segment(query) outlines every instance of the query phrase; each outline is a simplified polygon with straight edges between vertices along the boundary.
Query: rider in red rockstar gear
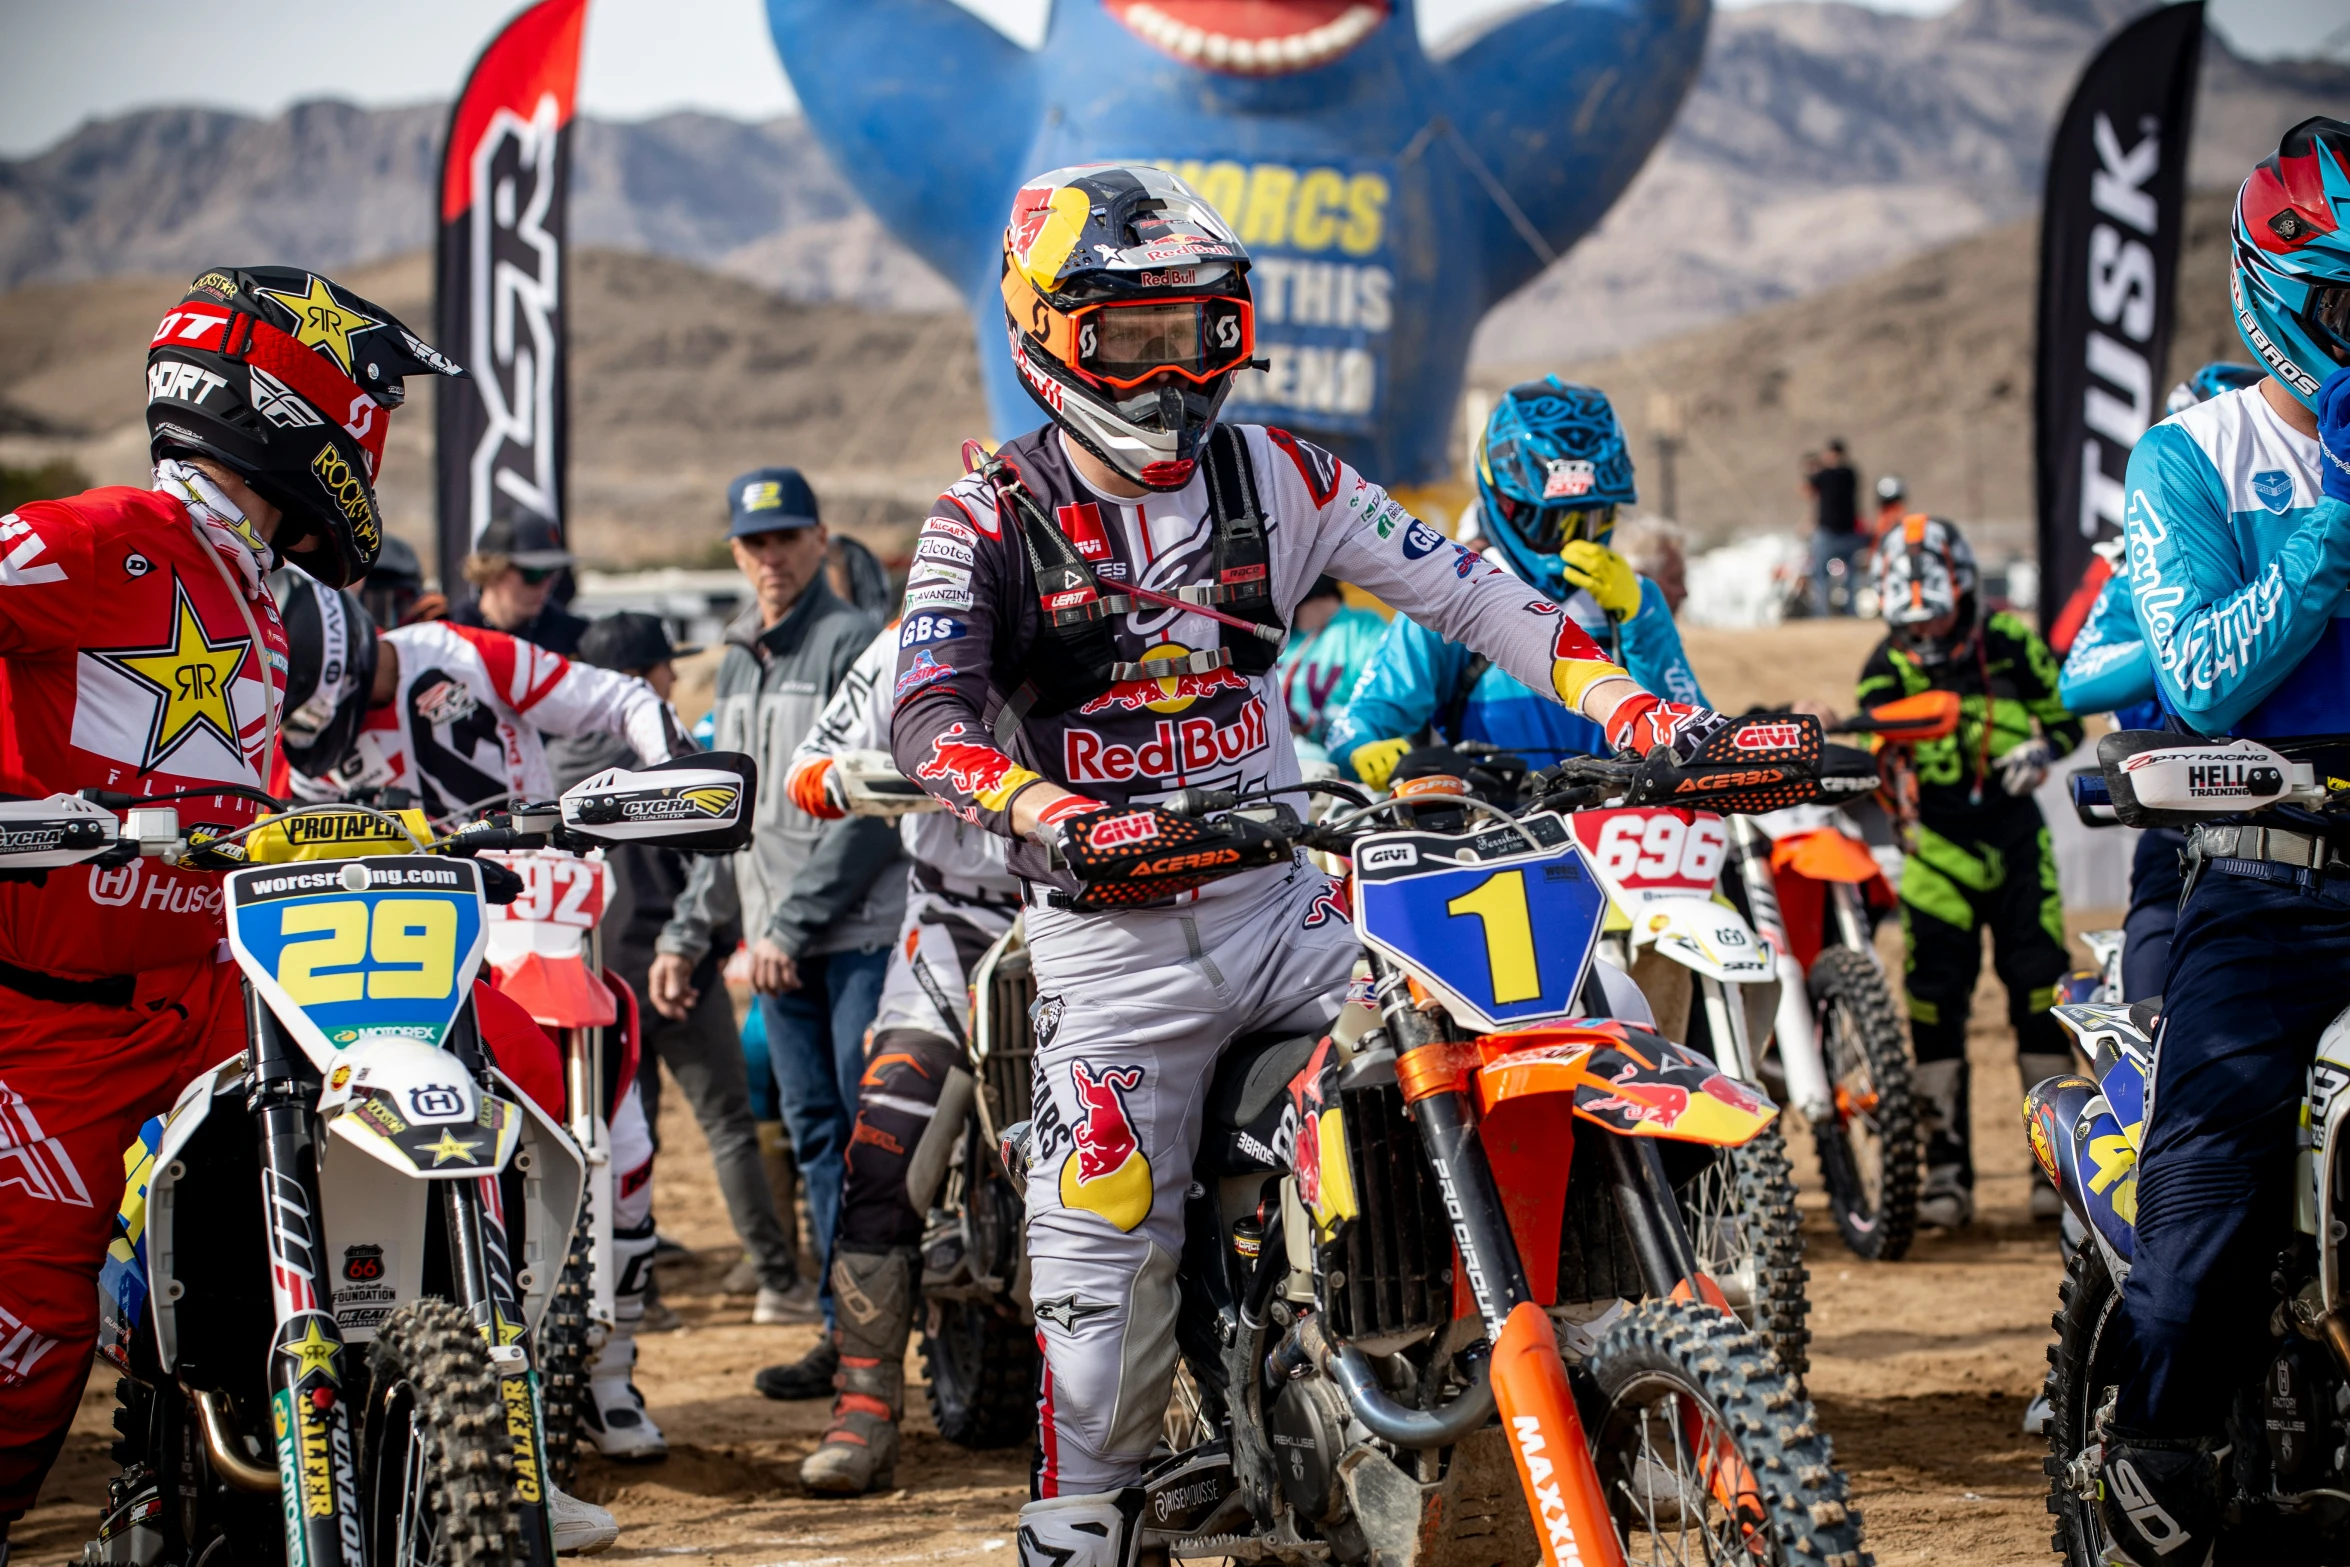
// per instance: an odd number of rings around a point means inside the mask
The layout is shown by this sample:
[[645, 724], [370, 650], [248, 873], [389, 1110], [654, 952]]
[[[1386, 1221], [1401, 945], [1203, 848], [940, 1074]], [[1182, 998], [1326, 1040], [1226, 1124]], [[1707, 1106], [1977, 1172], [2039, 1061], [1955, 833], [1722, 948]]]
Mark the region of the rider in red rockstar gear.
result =
[[[233, 789], [262, 790], [276, 738], [288, 643], [265, 577], [280, 558], [338, 586], [363, 575], [382, 542], [374, 479], [406, 375], [462, 373], [382, 308], [300, 268], [221, 268], [204, 271], [157, 327], [146, 362], [155, 489], [103, 488], [0, 516], [0, 791], [29, 798], [92, 786], [175, 805], [185, 825], [242, 826], [264, 807]], [[225, 952], [217, 877], [142, 859], [123, 866], [19, 873], [0, 886], [0, 1537], [32, 1502], [66, 1432], [85, 1381], [97, 1324], [95, 1283], [120, 1195], [124, 1147], [194, 1073], [236, 1054], [245, 1042], [238, 971]]]
[[1302, 861], [1268, 866], [1107, 914], [1071, 902], [1082, 885], [1047, 854], [1177, 837], [1184, 824], [1146, 807], [1180, 787], [1295, 790], [1301, 777], [1269, 648], [1320, 575], [1352, 581], [1600, 724], [1617, 748], [1690, 754], [1723, 720], [1645, 693], [1548, 599], [1454, 543], [1329, 453], [1276, 429], [1216, 423], [1233, 376], [1254, 358], [1246, 253], [1219, 215], [1176, 176], [1148, 166], [1095, 165], [1044, 174], [1019, 191], [1004, 239], [1002, 286], [1014, 363], [1053, 424], [1013, 441], [944, 495], [926, 520], [908, 579], [891, 744], [898, 766], [961, 817], [1012, 839], [1008, 868], [1026, 882], [1027, 931], [1037, 984], [1027, 1215], [1032, 1297], [1043, 1355], [1038, 1462], [1018, 1535], [1021, 1567], [1125, 1567], [1135, 1480], [1157, 1439], [1175, 1357], [1176, 1271], [1202, 1101], [1219, 1052], [1243, 1031], [1327, 1024], [1358, 951], [1342, 896]]

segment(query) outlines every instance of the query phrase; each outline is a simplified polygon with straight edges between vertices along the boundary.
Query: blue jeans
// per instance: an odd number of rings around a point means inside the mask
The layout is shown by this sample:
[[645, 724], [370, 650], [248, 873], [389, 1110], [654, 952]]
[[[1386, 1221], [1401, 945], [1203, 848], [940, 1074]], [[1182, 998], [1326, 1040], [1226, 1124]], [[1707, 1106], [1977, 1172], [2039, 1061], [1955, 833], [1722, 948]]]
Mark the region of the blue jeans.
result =
[[[1852, 616], [1854, 612], [1852, 597], [1868, 568], [1874, 545], [1871, 536], [1865, 528], [1857, 528], [1851, 532], [1838, 534], [1816, 529], [1811, 536], [1809, 570], [1813, 588], [1815, 613], [1823, 617], [1834, 615]], [[1831, 602], [1828, 562], [1832, 560], [1841, 560], [1847, 568], [1842, 580], [1845, 596], [1840, 606]]]
[[2171, 944], [2153, 1093], [2138, 1166], [2134, 1261], [2121, 1300], [2129, 1329], [2115, 1423], [2133, 1433], [2190, 1439], [2219, 1432], [2232, 1397], [2273, 1353], [2265, 1324], [2275, 1301], [2267, 1285], [2277, 1256], [2292, 1240], [2297, 1117], [2318, 1037], [2350, 998], [2350, 873], [2321, 876], [2261, 862], [2220, 860], [2207, 863], [2180, 911]]
[[799, 959], [800, 989], [761, 999], [778, 1101], [808, 1204], [823, 1283], [821, 1297], [828, 1328], [834, 1314], [829, 1271], [864, 1060], [863, 1038], [877, 1011], [889, 954], [887, 946], [867, 952], [843, 952]]

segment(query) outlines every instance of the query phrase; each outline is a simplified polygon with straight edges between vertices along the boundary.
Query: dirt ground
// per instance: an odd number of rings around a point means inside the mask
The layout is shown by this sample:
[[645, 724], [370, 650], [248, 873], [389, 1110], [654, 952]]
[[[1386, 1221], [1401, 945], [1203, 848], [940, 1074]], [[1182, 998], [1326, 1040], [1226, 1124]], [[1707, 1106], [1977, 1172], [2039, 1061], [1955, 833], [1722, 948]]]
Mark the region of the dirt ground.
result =
[[[1800, 1136], [1795, 1156], [1805, 1199], [1815, 1338], [1810, 1388], [1865, 1518], [1868, 1543], [1882, 1567], [2049, 1562], [2040, 1443], [2019, 1433], [2020, 1412], [2039, 1384], [2060, 1271], [2053, 1228], [2027, 1219], [2028, 1163], [2016, 1109], [2020, 1092], [2003, 999], [1987, 976], [1975, 1002], [1975, 1144], [1981, 1168], [1978, 1223], [1959, 1236], [1925, 1236], [1902, 1263], [1868, 1264], [1846, 1253], [1818, 1204], [1816, 1169]], [[657, 1192], [660, 1226], [692, 1253], [661, 1268], [662, 1291], [683, 1325], [643, 1339], [638, 1379], [673, 1447], [666, 1463], [629, 1469], [586, 1461], [581, 1490], [614, 1510], [625, 1531], [605, 1561], [673, 1559], [689, 1567], [870, 1567], [990, 1556], [1008, 1549], [1025, 1485], [1025, 1452], [973, 1453], [942, 1442], [921, 1409], [919, 1356], [909, 1360], [908, 1450], [891, 1493], [857, 1502], [816, 1501], [799, 1494], [794, 1471], [823, 1427], [822, 1406], [769, 1403], [749, 1388], [756, 1368], [806, 1351], [814, 1329], [751, 1327], [748, 1298], [716, 1292], [735, 1251], [699, 1134], [675, 1091], [664, 1094]], [[1742, 634], [1692, 632], [1691, 653], [1717, 704], [1736, 710], [1751, 701], [1844, 697], [1873, 631], [1833, 623]], [[40, 1565], [76, 1562], [103, 1499], [112, 1375], [94, 1375], [70, 1440], [36, 1510], [16, 1527], [17, 1560]], [[2119, 923], [2112, 911], [2077, 911], [2074, 931]]]

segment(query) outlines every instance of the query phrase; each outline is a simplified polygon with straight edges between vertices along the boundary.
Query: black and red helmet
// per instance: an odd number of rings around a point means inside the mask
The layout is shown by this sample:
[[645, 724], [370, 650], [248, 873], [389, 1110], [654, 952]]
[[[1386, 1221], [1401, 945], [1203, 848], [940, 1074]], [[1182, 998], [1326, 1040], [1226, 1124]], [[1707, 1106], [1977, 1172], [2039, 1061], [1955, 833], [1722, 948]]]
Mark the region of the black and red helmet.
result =
[[311, 271], [285, 267], [216, 267], [204, 271], [159, 324], [147, 355], [151, 456], [210, 457], [232, 470], [285, 517], [274, 543], [279, 554], [333, 587], [360, 580], [375, 560], [384, 536], [375, 490], [390, 412], [404, 401], [404, 377], [417, 374], [462, 375], [462, 369], [419, 339], [389, 312]]
[[1246, 251], [1220, 215], [1179, 177], [1149, 165], [1099, 164], [1060, 169], [1036, 177], [1019, 190], [1004, 234], [1000, 284], [1015, 367], [1030, 396], [1065, 432], [1110, 466], [1151, 490], [1177, 490], [1187, 484], [1235, 374], [1252, 363], [1255, 345]]

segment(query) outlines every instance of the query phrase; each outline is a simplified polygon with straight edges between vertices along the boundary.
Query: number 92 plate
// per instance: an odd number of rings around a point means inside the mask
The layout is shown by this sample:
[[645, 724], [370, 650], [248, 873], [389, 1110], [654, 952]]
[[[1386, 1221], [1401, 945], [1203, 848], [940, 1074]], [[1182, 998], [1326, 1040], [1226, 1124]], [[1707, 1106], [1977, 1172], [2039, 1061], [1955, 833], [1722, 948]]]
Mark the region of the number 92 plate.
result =
[[1608, 897], [1559, 816], [1546, 813], [1521, 819], [1523, 831], [1496, 828], [1465, 837], [1403, 831], [1360, 839], [1353, 855], [1357, 932], [1366, 944], [1409, 970], [1463, 1022], [1490, 1032], [1573, 1015], [1603, 920]]
[[370, 1037], [391, 1036], [439, 1045], [469, 994], [484, 948], [484, 907], [479, 868], [465, 859], [409, 856], [241, 869], [226, 877], [225, 902], [230, 948], [247, 976], [309, 1056], [323, 1067], [341, 1050]]

